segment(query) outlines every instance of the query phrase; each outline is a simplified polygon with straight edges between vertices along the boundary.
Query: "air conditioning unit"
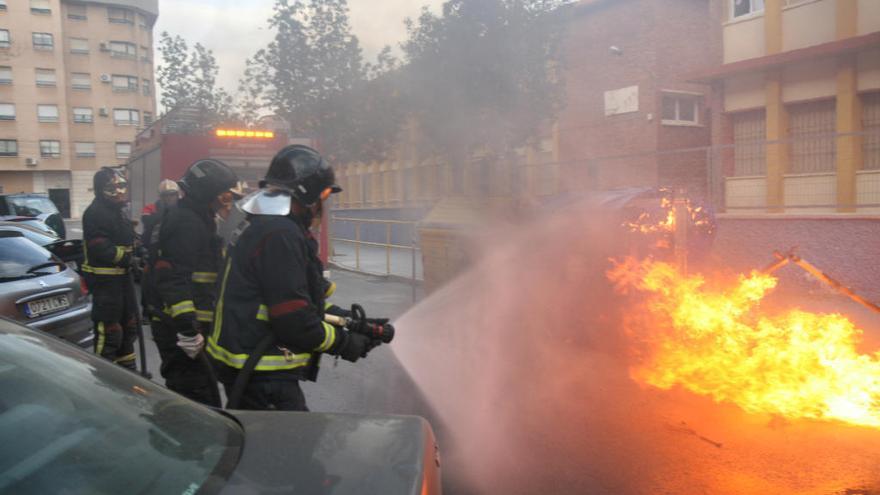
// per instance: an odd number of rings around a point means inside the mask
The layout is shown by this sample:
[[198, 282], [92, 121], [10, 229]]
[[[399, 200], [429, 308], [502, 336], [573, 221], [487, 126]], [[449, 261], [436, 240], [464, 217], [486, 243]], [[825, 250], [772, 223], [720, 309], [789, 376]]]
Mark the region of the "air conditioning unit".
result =
[[26, 166], [33, 167], [37, 166], [39, 162], [36, 158], [26, 158], [25, 162]]
[[107, 108], [105, 107], [101, 107], [99, 110], [99, 116], [104, 117], [105, 117], [109, 116], [109, 112]]
[[105, 52], [106, 52], [110, 51], [109, 44], [104, 42], [103, 42], [99, 44], [100, 51]]
[[101, 74], [100, 77], [100, 81], [103, 83], [110, 83], [112, 80], [112, 78], [110, 74]]

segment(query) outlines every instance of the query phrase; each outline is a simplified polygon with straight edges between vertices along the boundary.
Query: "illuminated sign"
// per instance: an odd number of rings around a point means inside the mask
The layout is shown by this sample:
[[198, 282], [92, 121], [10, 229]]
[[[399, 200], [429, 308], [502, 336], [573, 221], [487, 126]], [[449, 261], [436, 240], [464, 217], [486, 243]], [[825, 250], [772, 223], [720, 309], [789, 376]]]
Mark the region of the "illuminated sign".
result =
[[257, 139], [274, 139], [276, 134], [272, 131], [242, 130], [223, 129], [217, 129], [215, 132], [216, 137], [223, 138], [234, 138]]

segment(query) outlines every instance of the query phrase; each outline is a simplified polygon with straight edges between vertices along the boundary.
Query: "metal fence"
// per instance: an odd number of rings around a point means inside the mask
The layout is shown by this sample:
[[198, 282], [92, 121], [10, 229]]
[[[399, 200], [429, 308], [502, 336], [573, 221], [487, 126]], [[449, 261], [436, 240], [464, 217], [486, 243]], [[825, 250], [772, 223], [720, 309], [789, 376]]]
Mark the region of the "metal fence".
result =
[[409, 280], [413, 285], [413, 289], [423, 278], [421, 252], [418, 242], [417, 222], [411, 221], [330, 216], [330, 261], [336, 266], [362, 273], [379, 276], [392, 277]]

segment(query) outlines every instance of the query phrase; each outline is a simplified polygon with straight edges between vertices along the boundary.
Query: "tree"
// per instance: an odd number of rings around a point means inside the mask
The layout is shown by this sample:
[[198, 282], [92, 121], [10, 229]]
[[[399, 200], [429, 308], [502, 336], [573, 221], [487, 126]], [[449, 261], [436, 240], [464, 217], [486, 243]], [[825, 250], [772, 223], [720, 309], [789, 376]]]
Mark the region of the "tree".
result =
[[407, 108], [411, 111], [425, 140], [420, 147], [432, 154], [445, 157], [454, 163], [460, 163], [478, 151], [484, 156], [499, 157], [507, 155], [536, 136], [540, 128], [554, 117], [559, 107], [562, 81], [555, 75], [554, 66], [563, 28], [559, 10], [565, 0], [449, 0], [443, 5], [441, 16], [425, 8], [417, 20], [407, 20], [408, 39], [402, 46], [405, 56], [403, 91]]
[[269, 24], [276, 32], [275, 37], [266, 48], [258, 51], [248, 62], [242, 85], [243, 93], [255, 102], [287, 120], [293, 133], [319, 139], [325, 155], [338, 162], [365, 162], [381, 158], [397, 131], [397, 119], [387, 117], [394, 112], [376, 111], [383, 104], [390, 104], [392, 94], [387, 77], [396, 64], [389, 50], [383, 51], [376, 64], [364, 64], [359, 41], [351, 32], [347, 0], [277, 0]]
[[178, 35], [173, 36], [166, 32], [162, 32], [158, 48], [165, 63], [157, 68], [157, 80], [162, 88], [161, 103], [166, 111], [180, 107], [194, 107], [199, 109], [202, 117], [202, 125], [211, 126], [221, 123], [230, 123], [240, 120], [236, 114], [234, 100], [230, 94], [216, 85], [218, 66], [212, 51], [197, 43], [190, 49], [185, 39]]

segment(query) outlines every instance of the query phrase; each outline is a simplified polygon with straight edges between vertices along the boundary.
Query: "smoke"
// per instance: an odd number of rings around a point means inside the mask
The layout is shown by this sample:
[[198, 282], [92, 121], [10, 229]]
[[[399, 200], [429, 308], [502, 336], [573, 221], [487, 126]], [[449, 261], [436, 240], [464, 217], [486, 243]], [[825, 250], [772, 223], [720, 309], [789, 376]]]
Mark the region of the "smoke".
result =
[[733, 406], [715, 404], [709, 399], [675, 389], [668, 391], [640, 387], [629, 376], [628, 344], [619, 322], [632, 303], [615, 295], [605, 277], [609, 257], [626, 254], [627, 248], [617, 236], [619, 219], [582, 203], [524, 225], [499, 225], [481, 235], [484, 247], [472, 269], [435, 293], [395, 322], [399, 332], [393, 350], [431, 408], [440, 441], [446, 493], [511, 494], [558, 493], [842, 493], [846, 490], [880, 490], [880, 432], [835, 424], [812, 422], [789, 423], [769, 416], [748, 415]]

